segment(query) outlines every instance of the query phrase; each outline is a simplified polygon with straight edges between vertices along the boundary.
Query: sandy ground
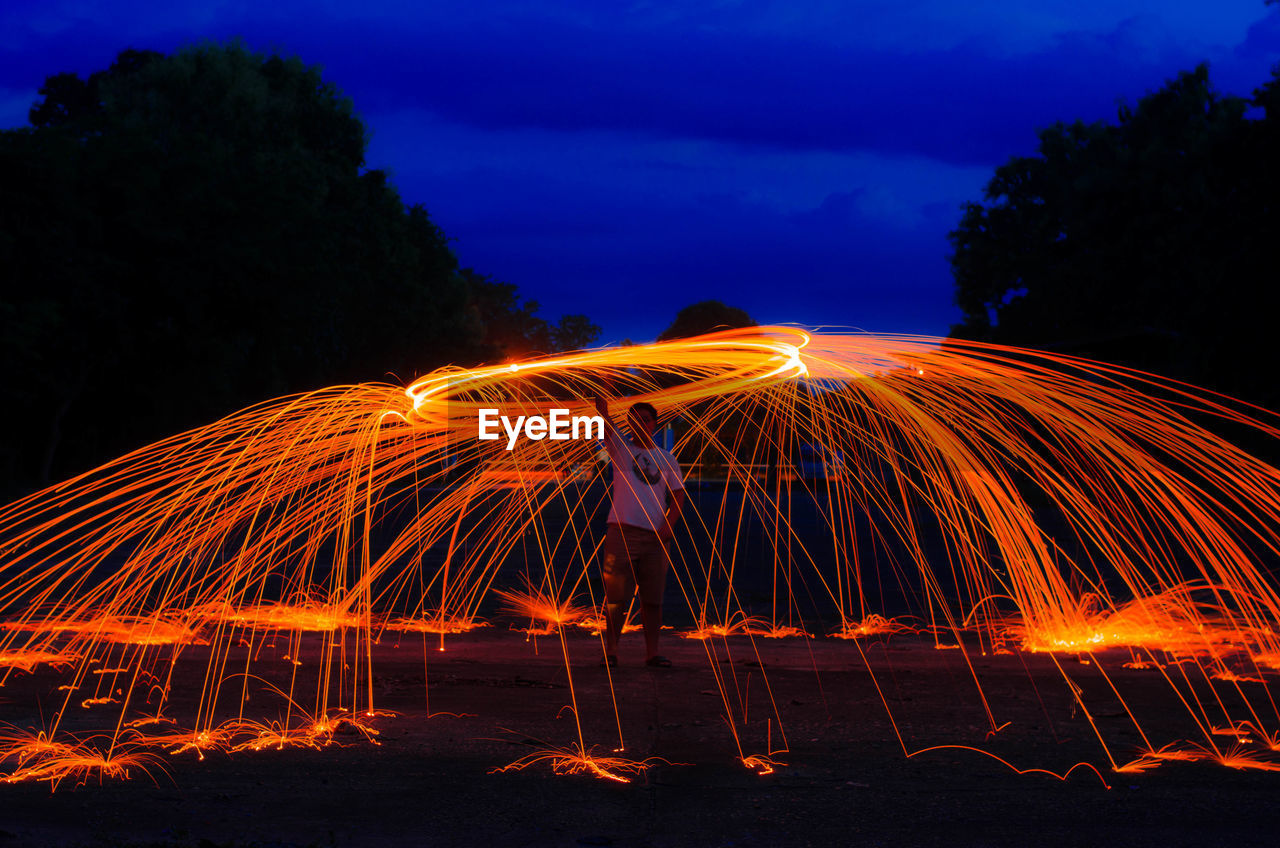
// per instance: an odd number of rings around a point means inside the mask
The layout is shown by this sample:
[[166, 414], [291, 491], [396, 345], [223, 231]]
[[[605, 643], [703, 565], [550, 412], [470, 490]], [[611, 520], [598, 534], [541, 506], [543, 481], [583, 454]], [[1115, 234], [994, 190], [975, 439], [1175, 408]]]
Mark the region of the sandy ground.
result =
[[[560, 640], [489, 630], [449, 639], [445, 653], [423, 652], [420, 636], [376, 647], [376, 705], [397, 714], [374, 719], [380, 745], [346, 733], [328, 748], [164, 756], [150, 776], [50, 790], [46, 784], [0, 785], [0, 846], [422, 845], [623, 846], [935, 845], [944, 846], [1272, 846], [1280, 842], [1280, 773], [1232, 770], [1216, 764], [1170, 763], [1145, 774], [1114, 774], [1095, 732], [1050, 658], [1036, 655], [971, 656], [972, 670], [961, 651], [940, 651], [913, 635], [865, 646], [834, 640], [666, 640], [675, 668], [654, 671], [640, 666], [640, 636], [629, 636], [620, 666], [611, 677], [598, 664], [599, 642], [585, 634], [569, 637], [571, 672], [588, 745], [609, 756], [621, 731], [627, 758], [652, 761], [649, 769], [625, 785], [585, 775], [556, 775], [546, 763], [501, 773], [492, 771], [549, 745], [568, 746], [577, 740]], [[1100, 658], [1122, 696], [1156, 746], [1194, 733], [1195, 725], [1157, 672], [1121, 669], [1118, 656]], [[1142, 739], [1095, 664], [1062, 661], [1118, 761], [1130, 759]], [[39, 725], [38, 702], [48, 712], [60, 676], [44, 671], [13, 678], [0, 693], [5, 718], [20, 726]], [[983, 753], [951, 747], [905, 757], [886, 705], [910, 751], [937, 745], [978, 746], [1021, 767], [1063, 771], [1084, 760], [1102, 770], [1076, 769], [1065, 781], [1040, 773], [1019, 774]], [[187, 654], [175, 680], [175, 711], [185, 691], [197, 692], [205, 668], [196, 652]], [[744, 767], [724, 716], [732, 712], [745, 755], [774, 753], [775, 773], [760, 775]], [[105, 711], [79, 723], [100, 728], [113, 722], [109, 707]], [[994, 737], [975, 675], [997, 724], [1010, 723]], [[1218, 693], [1233, 709], [1231, 686]]]

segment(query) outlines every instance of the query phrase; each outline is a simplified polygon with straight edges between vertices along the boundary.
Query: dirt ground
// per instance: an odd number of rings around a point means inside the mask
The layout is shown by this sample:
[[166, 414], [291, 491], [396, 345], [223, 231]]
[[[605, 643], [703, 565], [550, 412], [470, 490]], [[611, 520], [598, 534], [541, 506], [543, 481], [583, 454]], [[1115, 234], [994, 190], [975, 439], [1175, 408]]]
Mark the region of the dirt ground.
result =
[[[344, 846], [502, 844], [529, 846], [1162, 846], [1272, 846], [1280, 842], [1280, 775], [1203, 763], [1169, 763], [1143, 774], [1115, 774], [1097, 737], [1101, 733], [1119, 763], [1130, 760], [1142, 741], [1125, 705], [1154, 745], [1194, 737], [1195, 723], [1158, 672], [1121, 669], [1122, 657], [1062, 661], [1090, 714], [1082, 710], [1050, 657], [1023, 654], [992, 656], [940, 650], [914, 634], [864, 645], [829, 639], [665, 641], [673, 669], [647, 669], [640, 664], [640, 636], [630, 636], [613, 679], [599, 665], [599, 642], [583, 633], [569, 637], [570, 667], [587, 745], [606, 757], [624, 740], [626, 757], [652, 765], [625, 785], [588, 775], [555, 775], [548, 763], [493, 773], [529, 753], [577, 742], [568, 677], [558, 638], [490, 630], [449, 638], [445, 652], [424, 651], [419, 636], [375, 648], [375, 704], [396, 714], [372, 719], [380, 745], [348, 732], [326, 748], [162, 756], [150, 775], [50, 790], [47, 784], [0, 785], [0, 846]], [[60, 676], [43, 671], [13, 678], [0, 693], [4, 718], [19, 726], [40, 726], [38, 703], [48, 712]], [[205, 664], [189, 653], [180, 665], [173, 692], [198, 691]], [[939, 745], [978, 747], [1019, 767], [1064, 772], [1079, 761], [1101, 769], [1076, 768], [1065, 780], [1038, 772], [1019, 774], [987, 754], [955, 746], [904, 756]], [[745, 767], [738, 756], [771, 753], [776, 769], [765, 776]], [[1224, 684], [1217, 696], [1234, 712], [1233, 688]], [[96, 714], [100, 726], [114, 722], [109, 711]], [[725, 720], [732, 713], [741, 751]]]

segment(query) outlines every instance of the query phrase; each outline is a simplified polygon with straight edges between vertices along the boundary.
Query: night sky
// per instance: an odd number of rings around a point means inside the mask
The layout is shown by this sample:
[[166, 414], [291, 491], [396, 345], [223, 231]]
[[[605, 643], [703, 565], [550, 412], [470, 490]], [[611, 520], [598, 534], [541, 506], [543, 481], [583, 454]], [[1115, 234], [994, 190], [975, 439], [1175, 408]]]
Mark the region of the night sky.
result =
[[993, 169], [1011, 156], [1035, 152], [1036, 129], [1056, 120], [1113, 119], [1120, 101], [1132, 102], [1181, 70], [1207, 60], [1218, 90], [1247, 96], [1280, 60], [1280, 6], [1253, 0], [1231, 2], [1122, 0], [978, 0], [970, 2], [564, 2], [226, 2], [190, 6], [85, 0], [7, 0], [0, 11], [0, 126], [21, 126], [45, 75], [103, 69], [126, 46], [167, 51], [196, 40], [240, 37], [250, 49], [297, 54], [350, 96], [372, 133], [368, 165], [388, 169], [405, 202], [422, 203], [451, 238], [460, 263], [516, 285], [550, 318], [583, 311], [604, 327], [603, 342], [652, 340], [685, 304], [713, 297], [744, 308], [759, 321], [859, 327], [868, 330], [944, 334], [955, 319], [946, 237], [964, 200], [977, 200]]

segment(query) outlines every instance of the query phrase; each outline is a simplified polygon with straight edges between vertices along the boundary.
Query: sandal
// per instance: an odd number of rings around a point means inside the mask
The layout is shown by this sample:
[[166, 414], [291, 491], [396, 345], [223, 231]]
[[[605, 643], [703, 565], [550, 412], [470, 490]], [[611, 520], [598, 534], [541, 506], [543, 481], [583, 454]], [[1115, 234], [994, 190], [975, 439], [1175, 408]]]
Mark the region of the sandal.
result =
[[601, 668], [616, 668], [618, 664], [618, 659], [616, 655], [606, 655], [600, 662], [599, 664]]
[[668, 668], [672, 667], [672, 661], [668, 658], [662, 655], [656, 655], [646, 660], [646, 666], [658, 668]]

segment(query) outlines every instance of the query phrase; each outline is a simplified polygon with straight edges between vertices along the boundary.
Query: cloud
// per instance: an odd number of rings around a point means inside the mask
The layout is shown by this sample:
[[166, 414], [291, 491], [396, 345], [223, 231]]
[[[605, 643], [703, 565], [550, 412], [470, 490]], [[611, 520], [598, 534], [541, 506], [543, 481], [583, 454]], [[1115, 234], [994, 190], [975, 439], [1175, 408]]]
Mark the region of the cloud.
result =
[[977, 198], [994, 165], [1036, 148], [1035, 130], [1057, 120], [1114, 119], [1118, 98], [1132, 101], [1206, 58], [1220, 89], [1243, 94], [1262, 83], [1280, 54], [1280, 7], [1115, 0], [869, 3], [695, 0], [685, 3], [511, 2], [213, 3], [191, 8], [99, 0], [15, 1], [0, 11], [0, 117], [19, 122], [47, 73], [103, 69], [124, 46], [169, 50], [197, 40], [241, 37], [255, 50], [279, 49], [325, 67], [326, 78], [347, 92], [374, 131], [369, 163], [388, 167], [407, 202], [423, 202], [451, 238], [463, 263], [512, 282], [544, 303], [545, 314], [589, 311], [611, 337], [651, 338], [688, 302], [713, 296], [742, 306], [760, 320], [850, 324], [885, 330], [944, 332], [956, 318], [945, 254], [961, 200]]
[[686, 303], [711, 297], [740, 305], [760, 320], [847, 324], [889, 330], [943, 333], [959, 316], [952, 307], [945, 234], [954, 225], [961, 201], [977, 196], [989, 174], [988, 169], [868, 153], [808, 153], [611, 131], [487, 130], [451, 122], [427, 113], [408, 111], [369, 116], [377, 129], [370, 152], [371, 163], [395, 162], [393, 178], [406, 197], [427, 198], [431, 215], [452, 238], [461, 262], [517, 284], [541, 302], [546, 316], [585, 311], [604, 326], [608, 340], [654, 338]]
[[[778, 3], [616, 4], [335, 4], [305, 9], [289, 3], [264, 11], [232, 4], [184, 24], [174, 13], [156, 20], [124, 7], [109, 54], [130, 44], [168, 49], [194, 37], [242, 37], [258, 48], [277, 46], [327, 66], [327, 76], [352, 95], [366, 114], [416, 108], [484, 129], [612, 130], [794, 150], [865, 151], [916, 155], [955, 163], [992, 165], [1035, 146], [1035, 129], [1057, 120], [1113, 118], [1117, 97], [1135, 98], [1204, 58], [1223, 62], [1260, 81], [1280, 52], [1280, 33], [1254, 24], [1268, 9], [1197, 11], [1197, 6], [1156, 7], [1137, 1], [1126, 4], [1005, 3], [950, 4], [782, 4]], [[87, 15], [50, 36], [31, 29], [20, 52], [0, 58], [0, 84], [15, 85], [10, 71], [42, 62], [48, 72], [78, 65], [102, 51], [111, 28]]]
[[[491, 129], [614, 130], [796, 150], [869, 151], [918, 155], [957, 163], [992, 165], [1035, 146], [1034, 130], [1057, 120], [1114, 118], [1117, 98], [1134, 99], [1203, 59], [1242, 63], [1230, 42], [1205, 46], [1213, 27], [1175, 32], [1166, 20], [1146, 14], [1102, 20], [1083, 28], [1050, 16], [1015, 51], [1008, 48], [1016, 31], [997, 12], [1022, 6], [989, 4], [985, 15], [973, 14], [967, 27], [954, 24], [935, 3], [933, 17], [915, 45], [900, 38], [851, 44], [831, 32], [864, 31], [865, 27], [824, 27], [821, 14], [771, 30], [762, 25], [782, 16], [775, 4], [732, 4], [720, 21], [707, 9], [663, 23], [612, 16], [576, 20], [528, 14], [457, 27], [437, 22], [388, 28], [381, 20], [348, 23], [347, 34], [363, 47], [360, 56], [331, 52], [329, 67], [337, 79], [359, 80], [368, 109], [422, 108], [471, 126]], [[1280, 56], [1280, 41], [1253, 27], [1247, 36], [1259, 42], [1249, 63], [1261, 80], [1270, 61]], [[330, 39], [322, 30], [302, 31], [293, 39], [304, 54], [321, 52]], [[1238, 17], [1219, 36], [1247, 37], [1243, 20]], [[964, 40], [930, 38], [931, 33], [971, 32]], [[1202, 25], [1201, 17], [1185, 13], [1182, 26]], [[994, 23], [990, 32], [973, 31], [974, 21]], [[903, 21], [881, 9], [879, 19]]]

